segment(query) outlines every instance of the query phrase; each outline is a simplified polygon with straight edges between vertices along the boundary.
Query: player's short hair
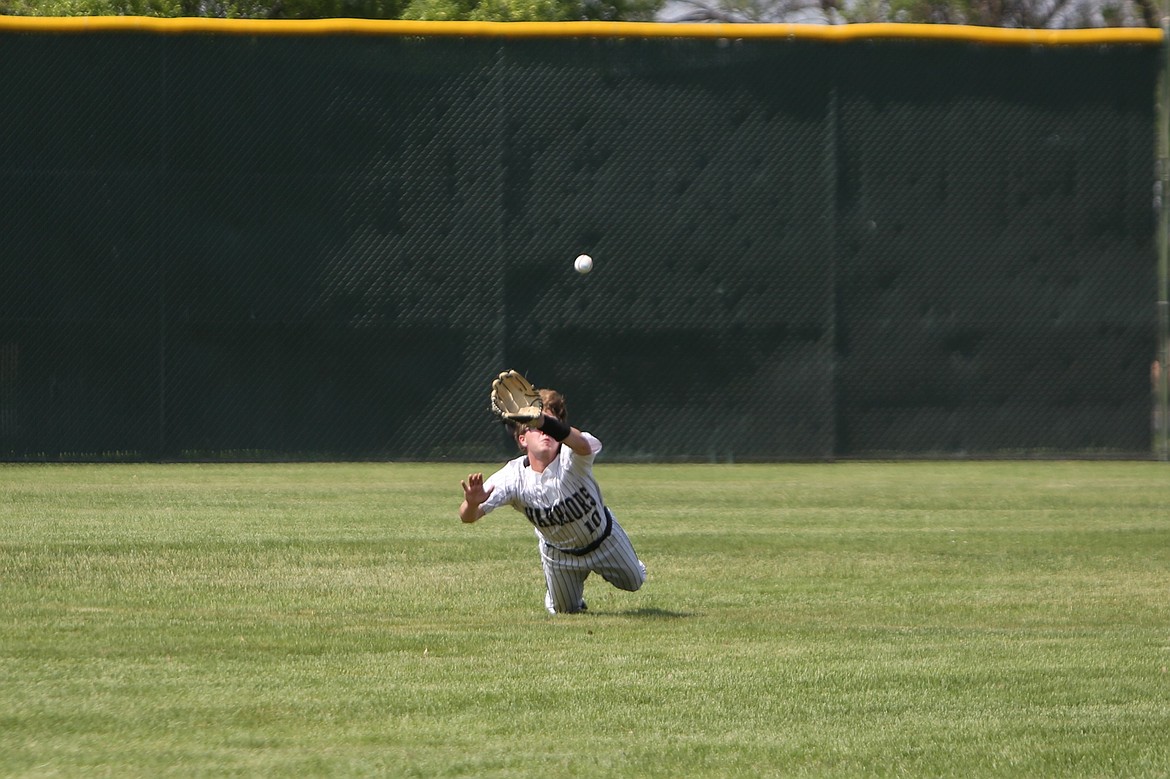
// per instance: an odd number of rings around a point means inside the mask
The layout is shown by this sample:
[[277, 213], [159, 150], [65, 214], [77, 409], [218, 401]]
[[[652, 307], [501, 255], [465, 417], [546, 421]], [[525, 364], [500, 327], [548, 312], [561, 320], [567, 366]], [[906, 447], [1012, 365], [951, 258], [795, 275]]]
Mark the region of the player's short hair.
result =
[[540, 389], [539, 393], [543, 402], [545, 412], [554, 417], [567, 424], [567, 410], [564, 398], [562, 394], [555, 390], [554, 389]]
[[[545, 413], [556, 418], [567, 425], [567, 409], [563, 395], [554, 389], [543, 388], [538, 390]], [[514, 438], [521, 435], [529, 428], [525, 424], [519, 423], [507, 423]]]

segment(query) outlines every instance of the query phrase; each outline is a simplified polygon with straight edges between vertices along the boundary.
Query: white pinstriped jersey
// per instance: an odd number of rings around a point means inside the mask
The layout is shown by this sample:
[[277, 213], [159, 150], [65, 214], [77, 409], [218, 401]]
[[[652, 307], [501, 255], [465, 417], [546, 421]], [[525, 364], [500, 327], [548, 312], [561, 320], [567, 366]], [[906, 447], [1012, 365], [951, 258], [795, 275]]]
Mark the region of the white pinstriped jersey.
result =
[[540, 474], [529, 468], [527, 455], [512, 460], [485, 480], [484, 486], [495, 488], [482, 506], [485, 514], [504, 505], [510, 504], [531, 522], [538, 537], [555, 547], [569, 549], [586, 547], [605, 531], [605, 507], [599, 486], [593, 476], [593, 462], [602, 448], [601, 442], [590, 433], [581, 432], [591, 449], [591, 454], [584, 456], [574, 453], [570, 447], [562, 445], [556, 459]]

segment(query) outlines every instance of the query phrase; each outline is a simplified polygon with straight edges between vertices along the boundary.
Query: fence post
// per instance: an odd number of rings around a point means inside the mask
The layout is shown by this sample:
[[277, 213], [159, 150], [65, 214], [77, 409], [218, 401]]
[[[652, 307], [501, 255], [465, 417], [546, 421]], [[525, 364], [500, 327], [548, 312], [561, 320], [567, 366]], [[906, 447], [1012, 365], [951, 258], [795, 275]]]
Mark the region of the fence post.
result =
[[1165, 461], [1170, 458], [1170, 415], [1167, 410], [1170, 403], [1167, 371], [1170, 358], [1170, 292], [1168, 285], [1170, 265], [1170, 248], [1168, 244], [1168, 220], [1170, 216], [1170, 128], [1170, 0], [1163, 0], [1161, 59], [1157, 105], [1158, 109], [1157, 132], [1157, 181], [1155, 185], [1155, 205], [1158, 221], [1157, 239], [1158, 243], [1158, 269], [1157, 334], [1158, 344], [1154, 375], [1155, 409], [1154, 421], [1155, 450], [1159, 460]]

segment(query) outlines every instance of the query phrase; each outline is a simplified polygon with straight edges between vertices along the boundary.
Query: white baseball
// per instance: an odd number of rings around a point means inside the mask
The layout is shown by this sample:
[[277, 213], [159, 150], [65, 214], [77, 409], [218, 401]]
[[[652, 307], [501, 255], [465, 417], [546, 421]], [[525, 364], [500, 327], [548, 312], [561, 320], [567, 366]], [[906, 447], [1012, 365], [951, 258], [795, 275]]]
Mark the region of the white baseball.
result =
[[577, 257], [574, 262], [574, 267], [577, 272], [581, 274], [587, 274], [593, 269], [593, 260], [588, 254], [582, 254]]

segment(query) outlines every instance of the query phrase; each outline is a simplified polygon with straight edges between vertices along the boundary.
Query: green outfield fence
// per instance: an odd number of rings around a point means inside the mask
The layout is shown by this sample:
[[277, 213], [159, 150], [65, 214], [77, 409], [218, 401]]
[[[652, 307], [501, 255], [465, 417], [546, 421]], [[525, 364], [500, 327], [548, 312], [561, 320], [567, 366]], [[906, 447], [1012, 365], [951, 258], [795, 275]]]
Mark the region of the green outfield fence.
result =
[[[122, 18], [6, 19], [0, 19], [0, 459], [501, 458], [513, 449], [487, 411], [488, 381], [506, 367], [566, 392], [572, 421], [600, 435], [611, 459], [722, 461], [947, 456], [1152, 456], [1154, 415], [1151, 368], [1159, 347], [1159, 220], [1154, 201], [1162, 30], [1043, 31], [900, 25], [437, 24], [348, 20], [292, 22]], [[592, 275], [572, 272], [577, 253], [595, 256]]]

